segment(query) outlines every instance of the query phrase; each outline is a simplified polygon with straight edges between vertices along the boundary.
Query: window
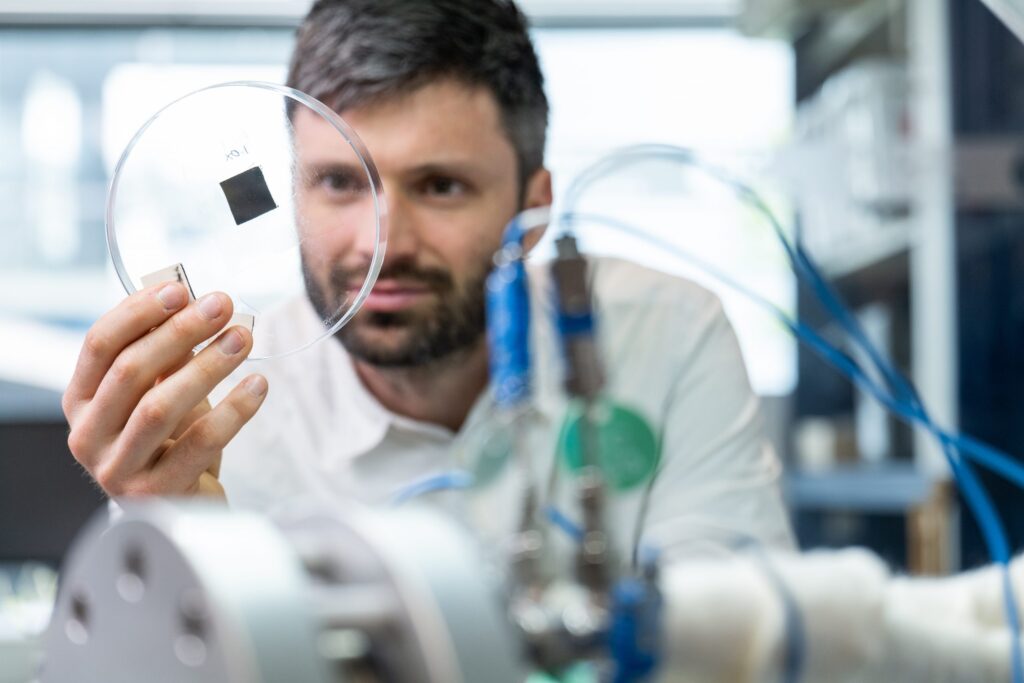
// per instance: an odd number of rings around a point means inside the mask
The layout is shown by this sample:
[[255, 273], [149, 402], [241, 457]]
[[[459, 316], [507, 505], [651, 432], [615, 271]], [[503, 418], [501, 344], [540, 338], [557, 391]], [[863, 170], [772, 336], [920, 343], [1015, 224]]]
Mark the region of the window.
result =
[[[759, 175], [772, 148], [784, 139], [792, 120], [792, 57], [788, 45], [747, 39], [727, 30], [666, 29], [668, 30], [540, 30], [536, 35], [552, 107], [547, 160], [555, 178], [555, 198], [563, 196], [573, 176], [611, 150], [637, 143], [669, 143], [697, 150], [745, 177]], [[635, 226], [710, 264], [789, 311], [795, 308], [795, 283], [788, 264], [767, 223], [705, 176], [662, 165], [649, 165], [602, 183], [597, 201], [586, 202], [587, 208]], [[688, 276], [717, 292], [737, 332], [755, 392], [772, 395], [789, 394], [796, 382], [795, 341], [776, 319], [701, 271], [621, 233], [589, 225], [577, 235], [588, 251], [627, 257], [650, 266]], [[771, 185], [754, 184], [773, 200]]]
[[[11, 351], [0, 356], [0, 377], [62, 389], [70, 374], [84, 329], [123, 295], [107, 256], [104, 232], [105, 199], [111, 171], [128, 138], [157, 109], [179, 95], [211, 83], [239, 79], [282, 80], [292, 41], [291, 28], [247, 28], [203, 27], [0, 28], [0, 137], [7, 146], [0, 158], [0, 232], [6, 240], [0, 252], [0, 346]], [[684, 29], [539, 28], [535, 31], [552, 103], [548, 156], [560, 196], [575, 173], [610, 149], [638, 141], [670, 142], [719, 152], [763, 154], [787, 132], [791, 116], [792, 61], [786, 46], [744, 39], [726, 30]], [[737, 327], [756, 389], [765, 393], [788, 393], [795, 380], [794, 347], [785, 332], [726, 297], [726, 304]], [[762, 257], [761, 238], [753, 237], [736, 262], [718, 264], [725, 270], [757, 271], [758, 285], [785, 306], [792, 307], [792, 282], [784, 263]], [[643, 245], [622, 246], [615, 234], [592, 234], [585, 244], [597, 251], [630, 255], [659, 267], [678, 269]], [[742, 219], [704, 208], [707, 227], [692, 238], [730, 260], [738, 253], [722, 242], [721, 221]], [[647, 207], [634, 216], [652, 229], [672, 230], [667, 209], [657, 216]], [[628, 186], [618, 198], [627, 207], [631, 199]]]

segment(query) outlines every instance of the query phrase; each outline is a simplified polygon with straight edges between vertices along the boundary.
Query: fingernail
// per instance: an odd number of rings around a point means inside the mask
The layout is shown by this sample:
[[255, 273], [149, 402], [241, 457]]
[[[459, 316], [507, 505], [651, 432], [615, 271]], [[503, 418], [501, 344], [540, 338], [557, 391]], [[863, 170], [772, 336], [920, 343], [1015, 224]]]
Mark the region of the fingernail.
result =
[[218, 345], [222, 352], [228, 355], [233, 355], [239, 352], [244, 347], [244, 342], [240, 334], [236, 330], [232, 329], [226, 332], [219, 340]]
[[248, 392], [255, 397], [259, 397], [266, 393], [267, 389], [267, 381], [262, 375], [255, 375], [245, 380], [245, 387]]
[[209, 294], [200, 299], [198, 307], [201, 315], [207, 319], [212, 320], [220, 316], [224, 309], [224, 307], [220, 297], [215, 294]]
[[187, 297], [183, 286], [177, 283], [173, 283], [166, 286], [159, 291], [156, 296], [167, 311], [177, 310], [186, 303]]

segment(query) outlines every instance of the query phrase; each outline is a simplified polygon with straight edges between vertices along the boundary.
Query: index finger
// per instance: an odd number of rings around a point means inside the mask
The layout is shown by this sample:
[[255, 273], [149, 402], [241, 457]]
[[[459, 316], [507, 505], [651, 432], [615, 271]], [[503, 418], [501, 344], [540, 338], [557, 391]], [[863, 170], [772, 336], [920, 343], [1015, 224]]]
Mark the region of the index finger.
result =
[[126, 347], [165, 321], [189, 302], [188, 292], [183, 284], [175, 282], [165, 282], [137, 291], [101, 317], [88, 331], [74, 372], [64, 397], [64, 409], [68, 417], [81, 403], [92, 397], [116, 358]]

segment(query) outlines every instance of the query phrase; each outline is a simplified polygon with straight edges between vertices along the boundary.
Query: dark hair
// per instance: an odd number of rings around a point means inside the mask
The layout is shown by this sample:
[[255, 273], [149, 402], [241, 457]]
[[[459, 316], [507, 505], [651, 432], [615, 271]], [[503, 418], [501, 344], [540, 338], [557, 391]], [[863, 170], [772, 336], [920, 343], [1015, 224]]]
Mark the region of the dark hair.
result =
[[525, 17], [511, 0], [317, 0], [300, 27], [288, 74], [288, 85], [321, 100], [338, 111], [411, 92], [434, 80], [450, 77], [470, 85], [487, 87], [498, 103], [504, 129], [517, 154], [520, 183], [543, 165], [548, 109], [540, 68], [527, 28]]

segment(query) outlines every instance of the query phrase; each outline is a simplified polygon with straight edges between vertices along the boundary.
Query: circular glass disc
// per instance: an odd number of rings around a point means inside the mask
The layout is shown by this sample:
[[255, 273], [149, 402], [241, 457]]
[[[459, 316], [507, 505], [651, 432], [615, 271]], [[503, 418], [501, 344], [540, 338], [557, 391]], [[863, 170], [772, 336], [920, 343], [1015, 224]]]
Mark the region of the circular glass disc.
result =
[[[234, 303], [235, 323], [253, 328], [254, 346], [249, 359], [273, 358], [295, 352], [337, 332], [359, 309], [374, 284], [384, 256], [386, 231], [381, 180], [362, 142], [341, 118], [324, 104], [296, 90], [270, 83], [234, 82], [204, 88], [176, 100], [156, 113], [133, 137], [116, 166], [108, 199], [106, 225], [108, 246], [117, 273], [128, 294], [161, 281], [184, 280], [196, 298], [217, 290], [228, 294]], [[311, 326], [290, 324], [298, 307], [308, 306], [303, 297], [313, 304], [319, 323]]]

